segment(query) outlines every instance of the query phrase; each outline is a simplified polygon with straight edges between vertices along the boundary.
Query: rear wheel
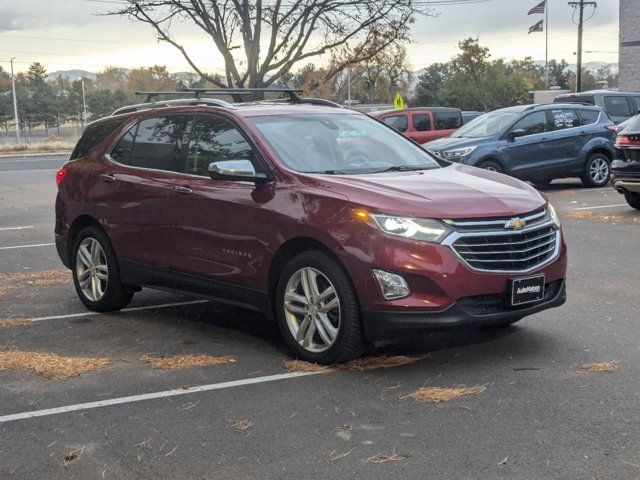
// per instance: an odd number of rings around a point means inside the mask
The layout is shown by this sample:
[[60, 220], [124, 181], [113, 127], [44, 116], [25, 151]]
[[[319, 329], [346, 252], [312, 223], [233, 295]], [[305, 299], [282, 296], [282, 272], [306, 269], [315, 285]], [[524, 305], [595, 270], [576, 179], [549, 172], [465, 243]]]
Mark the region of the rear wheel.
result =
[[478, 165], [479, 169], [480, 168], [500, 173], [503, 173], [503, 168], [497, 162], [491, 161], [485, 161]]
[[634, 208], [640, 210], [640, 193], [630, 192], [628, 192], [624, 194], [626, 200], [629, 205]]
[[75, 238], [71, 265], [72, 267], [74, 284], [79, 298], [88, 309], [101, 312], [118, 310], [127, 306], [133, 297], [133, 292], [129, 290], [121, 283], [117, 259], [106, 234], [99, 228], [95, 226], [89, 226], [81, 231]]
[[308, 361], [326, 364], [340, 363], [358, 357], [363, 352], [363, 336], [359, 304], [355, 290], [345, 269], [331, 257], [320, 251], [309, 251], [296, 256], [285, 266], [278, 283], [276, 295], [277, 320], [285, 341], [298, 357]]
[[609, 182], [610, 174], [610, 162], [608, 157], [601, 153], [595, 153], [590, 156], [585, 166], [585, 168], [582, 174], [581, 179], [584, 185], [588, 187], [600, 187], [604, 186]]

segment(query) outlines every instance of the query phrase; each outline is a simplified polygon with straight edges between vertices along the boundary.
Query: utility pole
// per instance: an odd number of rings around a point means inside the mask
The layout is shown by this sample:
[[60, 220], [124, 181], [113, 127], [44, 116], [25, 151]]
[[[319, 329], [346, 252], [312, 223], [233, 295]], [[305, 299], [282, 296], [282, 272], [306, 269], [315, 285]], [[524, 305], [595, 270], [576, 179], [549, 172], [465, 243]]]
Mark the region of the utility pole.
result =
[[568, 2], [569, 5], [579, 10], [578, 33], [577, 60], [576, 85], [576, 93], [581, 92], [582, 74], [582, 43], [584, 19], [584, 10], [586, 6], [594, 6], [594, 11], [598, 4], [593, 1], [578, 0], [580, 1], [576, 1]]
[[13, 57], [10, 59], [11, 69], [12, 87], [13, 95], [14, 117], [16, 133], [16, 142], [19, 142], [20, 138], [20, 132], [18, 115], [16, 94], [15, 77], [13, 67], [13, 60], [17, 57]]
[[81, 78], [82, 96], [83, 106], [83, 110], [82, 121], [83, 131], [86, 122], [87, 116], [87, 112], [85, 95], [84, 78]]

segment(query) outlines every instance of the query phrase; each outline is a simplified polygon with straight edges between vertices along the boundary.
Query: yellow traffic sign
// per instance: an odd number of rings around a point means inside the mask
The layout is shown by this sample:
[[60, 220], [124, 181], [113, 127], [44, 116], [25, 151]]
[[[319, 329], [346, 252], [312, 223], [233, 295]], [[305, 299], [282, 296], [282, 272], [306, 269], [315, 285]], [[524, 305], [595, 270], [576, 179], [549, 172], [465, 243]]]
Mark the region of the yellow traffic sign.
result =
[[394, 108], [395, 109], [404, 109], [405, 107], [403, 99], [399, 92], [398, 92], [394, 98], [393, 102]]

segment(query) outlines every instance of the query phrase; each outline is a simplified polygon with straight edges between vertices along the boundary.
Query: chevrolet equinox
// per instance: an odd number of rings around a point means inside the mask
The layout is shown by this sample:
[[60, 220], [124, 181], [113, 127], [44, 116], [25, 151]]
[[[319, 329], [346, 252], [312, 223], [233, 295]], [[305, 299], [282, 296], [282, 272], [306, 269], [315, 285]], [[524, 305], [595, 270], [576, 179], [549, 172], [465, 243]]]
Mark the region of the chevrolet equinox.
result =
[[126, 306], [141, 286], [182, 292], [252, 308], [277, 322], [287, 344], [299, 358], [320, 363], [342, 362], [360, 355], [366, 342], [389, 340], [414, 329], [506, 325], [534, 313], [565, 303], [566, 248], [558, 217], [544, 195], [519, 180], [498, 173], [438, 159], [390, 127], [366, 115], [325, 102], [301, 99], [292, 94], [290, 101], [230, 103], [215, 99], [182, 99], [128, 106], [88, 126], [67, 163], [57, 173], [55, 242], [61, 261], [72, 271], [76, 291], [84, 306], [95, 311], [114, 311]]

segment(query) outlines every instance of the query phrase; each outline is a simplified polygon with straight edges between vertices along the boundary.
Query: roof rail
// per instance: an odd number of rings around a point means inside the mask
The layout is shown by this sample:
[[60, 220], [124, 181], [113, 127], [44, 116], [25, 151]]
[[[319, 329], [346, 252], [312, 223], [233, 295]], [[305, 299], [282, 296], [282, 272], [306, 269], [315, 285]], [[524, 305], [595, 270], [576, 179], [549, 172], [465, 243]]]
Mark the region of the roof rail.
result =
[[194, 106], [201, 105], [216, 106], [234, 110], [238, 108], [234, 105], [221, 99], [195, 98], [189, 98], [185, 99], [178, 99], [162, 101], [154, 101], [121, 107], [112, 113], [112, 116], [122, 114], [135, 112], [140, 110], [158, 107], [183, 106]]

